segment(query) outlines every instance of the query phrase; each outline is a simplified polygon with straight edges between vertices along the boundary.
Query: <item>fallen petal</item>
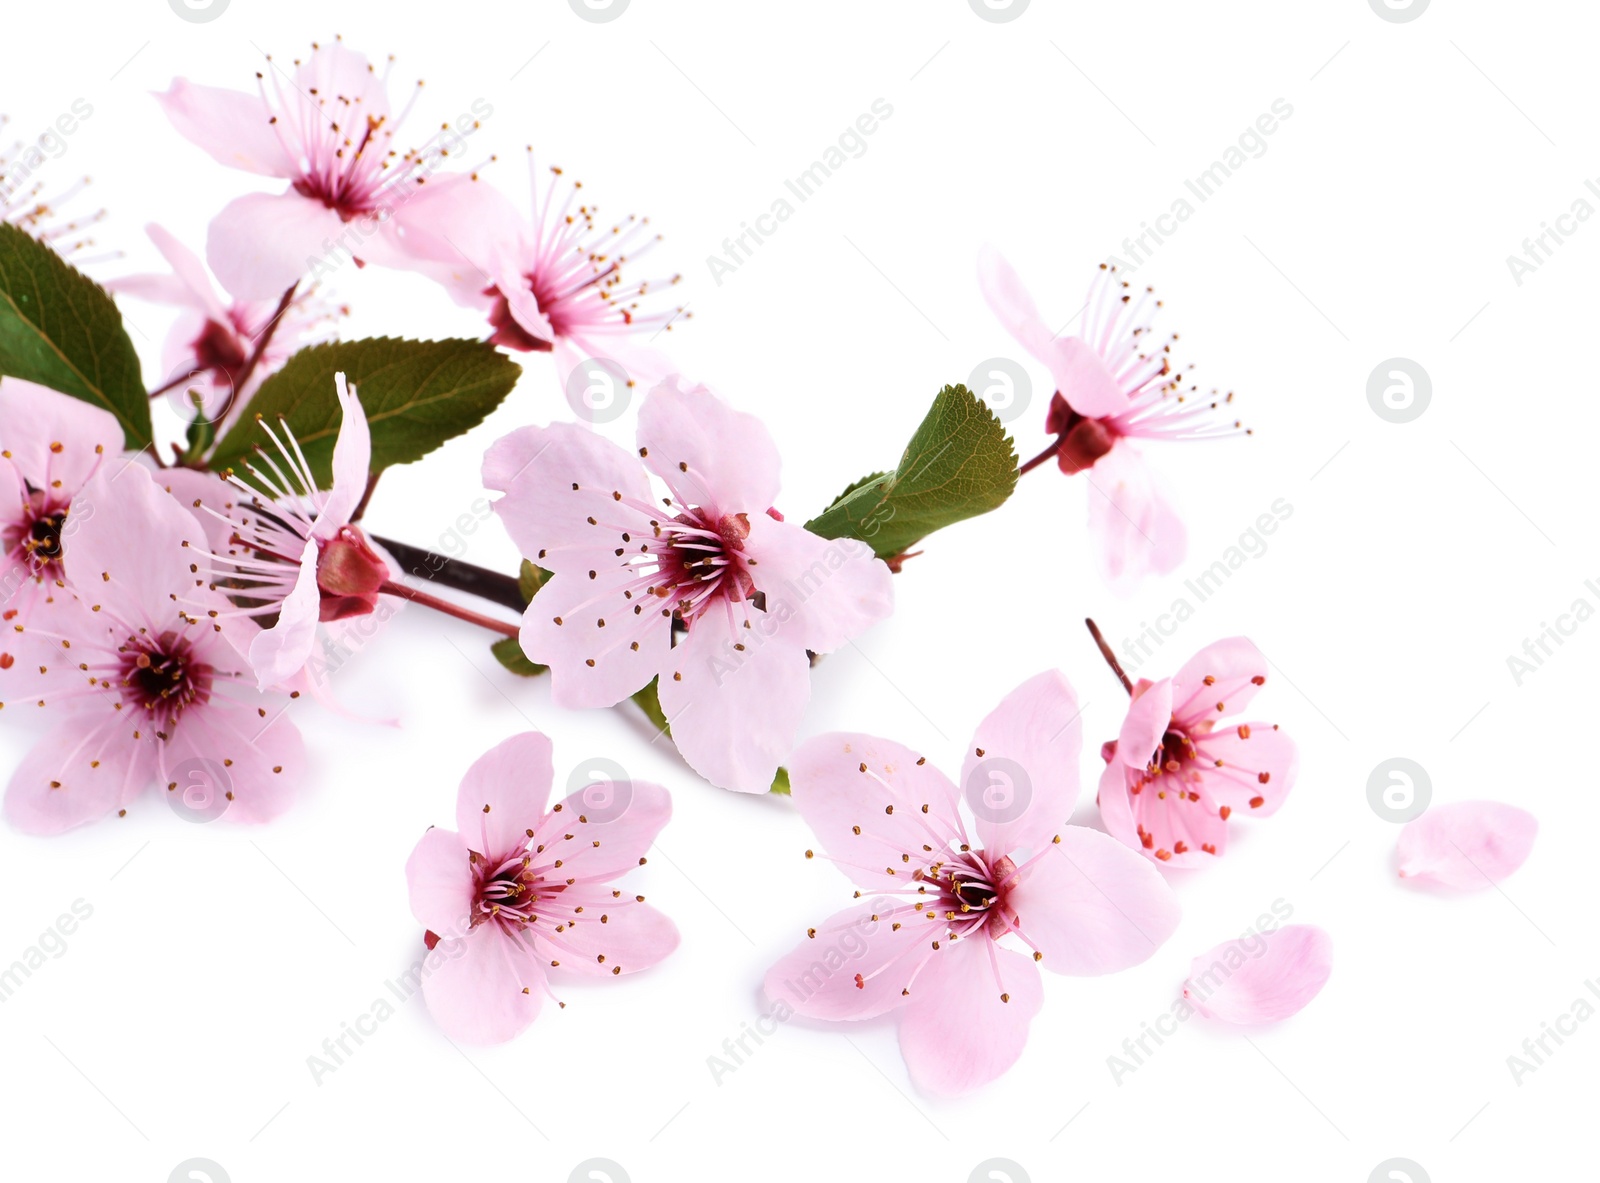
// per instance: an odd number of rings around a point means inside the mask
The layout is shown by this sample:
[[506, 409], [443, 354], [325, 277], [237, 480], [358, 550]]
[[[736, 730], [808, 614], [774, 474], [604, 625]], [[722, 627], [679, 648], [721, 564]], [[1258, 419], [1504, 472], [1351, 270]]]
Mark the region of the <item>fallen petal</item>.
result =
[[1482, 889], [1515, 872], [1529, 856], [1539, 826], [1536, 818], [1525, 810], [1496, 802], [1476, 801], [1434, 806], [1402, 829], [1397, 846], [1400, 878], [1428, 879], [1462, 890]]
[[1331, 972], [1332, 938], [1318, 926], [1292, 925], [1274, 931], [1225, 942], [1192, 961], [1190, 974], [1182, 992], [1201, 1015], [1234, 1024], [1251, 1025], [1280, 1021], [1300, 1011], [1320, 992]]

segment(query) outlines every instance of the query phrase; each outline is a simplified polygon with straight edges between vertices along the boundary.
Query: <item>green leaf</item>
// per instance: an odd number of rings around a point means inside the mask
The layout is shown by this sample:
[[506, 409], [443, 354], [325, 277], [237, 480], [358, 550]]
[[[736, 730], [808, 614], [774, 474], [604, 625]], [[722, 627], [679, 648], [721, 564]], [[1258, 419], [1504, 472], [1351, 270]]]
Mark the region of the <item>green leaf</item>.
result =
[[500, 664], [515, 675], [526, 677], [537, 676], [545, 672], [547, 667], [533, 662], [524, 654], [516, 637], [505, 637], [491, 644], [491, 651]]
[[829, 508], [805, 526], [825, 538], [853, 537], [868, 543], [880, 558], [891, 559], [938, 529], [998, 508], [1013, 493], [1018, 475], [1013, 442], [991, 410], [964, 386], [946, 386], [938, 395], [893, 472], [866, 477], [849, 486]]
[[524, 559], [519, 570], [518, 587], [525, 605], [530, 603], [542, 586], [552, 578], [552, 573], [539, 567], [530, 561]]
[[787, 769], [781, 766], [777, 770], [775, 778], [770, 790], [771, 793], [781, 795], [791, 795], [790, 777]]
[[486, 342], [472, 340], [414, 341], [390, 338], [375, 338], [344, 342], [329, 342], [302, 350], [263, 383], [248, 405], [246, 414], [222, 437], [209, 461], [217, 471], [242, 465], [257, 445], [272, 446], [257, 420], [259, 416], [276, 429], [281, 418], [303, 450], [320, 488], [331, 484], [331, 458], [342, 418], [333, 377], [341, 371], [356, 388], [371, 431], [373, 475], [394, 464], [411, 463], [483, 421], [501, 402], [516, 383], [521, 368]]
[[666, 716], [659, 702], [658, 689], [658, 679], [652, 679], [650, 683], [632, 695], [632, 699], [660, 732], [670, 737], [670, 727]]
[[125, 446], [134, 451], [150, 446], [152, 436], [148, 397], [141, 378], [138, 359], [114, 302], [100, 287], [62, 260], [55, 252], [16, 227], [0, 220], [0, 375], [32, 381], [100, 407], [115, 416], [123, 429]]
[[195, 417], [190, 423], [186, 432], [186, 447], [180, 458], [180, 463], [184, 465], [197, 465], [201, 463], [206, 452], [212, 445], [215, 439], [216, 421], [206, 416], [202, 396], [196, 391], [190, 391], [190, 400], [195, 409]]

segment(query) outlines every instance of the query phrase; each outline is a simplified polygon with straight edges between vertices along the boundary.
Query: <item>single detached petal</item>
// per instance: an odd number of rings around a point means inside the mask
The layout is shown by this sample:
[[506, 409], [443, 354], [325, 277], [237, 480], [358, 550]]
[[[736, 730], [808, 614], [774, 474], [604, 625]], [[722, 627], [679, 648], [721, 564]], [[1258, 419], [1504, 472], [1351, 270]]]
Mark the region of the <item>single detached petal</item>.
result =
[[811, 693], [809, 660], [804, 650], [784, 634], [767, 630], [762, 611], [750, 608], [751, 629], [737, 629], [714, 615], [702, 616], [665, 658], [658, 694], [680, 754], [702, 776], [719, 787], [754, 793], [768, 792], [779, 764], [790, 754]]
[[535, 731], [511, 736], [478, 758], [464, 775], [459, 788], [456, 813], [458, 831], [470, 848], [489, 858], [503, 857], [520, 848], [542, 817], [554, 778], [552, 746], [548, 737]]
[[167, 92], [154, 96], [179, 133], [224, 165], [260, 175], [288, 178], [295, 175], [296, 168], [271, 125], [272, 113], [258, 95], [227, 89], [196, 85], [177, 77]]
[[551, 879], [575, 877], [587, 884], [606, 883], [639, 865], [671, 815], [672, 798], [664, 787], [644, 781], [596, 781], [569, 795], [552, 809], [535, 828], [532, 840], [533, 869], [537, 870], [561, 862], [561, 873], [548, 875]]
[[294, 585], [282, 602], [277, 620], [272, 626], [255, 635], [250, 642], [248, 656], [260, 690], [279, 685], [292, 678], [304, 668], [314, 649], [322, 595], [317, 580], [318, 545], [314, 539], [308, 539], [303, 548]]
[[312, 536], [324, 540], [331, 540], [346, 525], [365, 494], [369, 476], [371, 453], [370, 433], [367, 420], [356, 391], [348, 387], [343, 372], [335, 374], [335, 385], [342, 412], [341, 424], [336, 441], [332, 465], [333, 484], [313, 527]]
[[651, 968], [676, 950], [681, 940], [677, 928], [666, 915], [623, 891], [619, 896], [612, 889], [579, 884], [539, 904], [537, 925], [530, 930], [537, 954], [545, 964], [558, 963], [559, 968], [597, 977], [621, 976]]
[[57, 727], [40, 738], [17, 766], [6, 789], [4, 811], [7, 821], [23, 832], [38, 835], [53, 835], [97, 819], [125, 806], [149, 785], [155, 774], [155, 742], [134, 740], [130, 722], [108, 711], [103, 719], [81, 716]]
[[922, 914], [888, 896], [838, 912], [813, 930], [769, 970], [764, 981], [767, 997], [806, 1017], [827, 1020], [858, 1020], [871, 1018], [902, 1006], [909, 996], [905, 992], [925, 954], [931, 955]]
[[763, 512], [775, 503], [779, 486], [780, 455], [764, 424], [755, 416], [734, 410], [703, 386], [685, 389], [680, 378], [670, 377], [648, 394], [638, 413], [638, 439], [645, 464], [666, 482], [680, 502], [704, 508], [720, 515]]
[[1231, 637], [1208, 645], [1187, 662], [1173, 678], [1173, 713], [1181, 724], [1188, 725], [1204, 721], [1215, 721], [1227, 715], [1237, 714], [1248, 706], [1269, 677], [1269, 664], [1254, 643], [1243, 637]]
[[1397, 845], [1401, 878], [1429, 879], [1461, 890], [1486, 888], [1515, 872], [1529, 856], [1538, 830], [1537, 818], [1525, 810], [1489, 800], [1434, 805], [1402, 829]]
[[979, 937], [941, 942], [913, 983], [899, 1030], [900, 1047], [913, 1083], [927, 1093], [951, 1096], [969, 1092], [999, 1077], [1015, 1063], [1024, 1049], [1031, 1020], [1041, 1008], [1043, 992], [1040, 976], [1030, 957]]
[[1062, 673], [1054, 669], [1035, 676], [1010, 693], [980, 724], [967, 751], [960, 777], [961, 790], [976, 821], [976, 831], [984, 849], [996, 855], [1043, 848], [1068, 820], [1078, 797], [1082, 726], [1076, 694]]
[[441, 940], [426, 959], [422, 990], [430, 1013], [448, 1038], [481, 1046], [504, 1042], [523, 1032], [536, 1018], [544, 999], [546, 978], [543, 966], [527, 943], [492, 921], [480, 925], [464, 937]]
[[1203, 1016], [1235, 1024], [1252, 1025], [1276, 1022], [1298, 1013], [1321, 991], [1332, 971], [1332, 941], [1324, 929], [1309, 925], [1293, 925], [1225, 942], [1194, 959], [1182, 993]]
[[800, 646], [818, 653], [832, 652], [893, 612], [893, 574], [866, 544], [854, 539], [827, 540], [795, 524], [776, 520], [764, 513], [750, 516], [746, 551], [756, 562], [751, 574], [766, 597], [768, 619], [787, 631], [793, 631]]
[[114, 459], [123, 449], [123, 432], [115, 416], [84, 401], [18, 378], [0, 378], [0, 452], [31, 487], [62, 503], [71, 497], [107, 459]]
[[956, 786], [930, 762], [897, 743], [864, 734], [835, 732], [809, 739], [788, 760], [792, 799], [826, 853], [854, 883], [884, 890], [905, 889], [910, 882], [908, 866], [902, 855], [911, 853], [920, 867], [932, 834], [969, 843], [958, 806]]
[[407, 862], [406, 871], [410, 903], [414, 918], [425, 928], [442, 937], [458, 937], [467, 934], [474, 905], [474, 879], [469, 861], [470, 855], [467, 845], [455, 831], [431, 827], [420, 839]]
[[1129, 588], [1148, 575], [1170, 573], [1182, 562], [1187, 550], [1187, 534], [1169, 493], [1130, 444], [1121, 441], [1084, 473], [1089, 483], [1089, 532], [1095, 543], [1097, 562], [1103, 578], [1115, 589]]
[[1023, 870], [1007, 901], [1017, 915], [1020, 934], [1043, 953], [1042, 966], [1054, 972], [1079, 976], [1097, 976], [1139, 965], [1153, 955], [1175, 930], [1182, 914], [1177, 898], [1155, 867], [1114, 838], [1077, 825], [1064, 828], [1061, 843], [1050, 845]]
[[330, 248], [345, 230], [338, 214], [315, 199], [302, 197], [292, 189], [282, 194], [251, 194], [235, 199], [212, 220], [207, 235], [207, 260], [218, 279], [232, 295], [241, 300], [274, 300], [300, 279]]

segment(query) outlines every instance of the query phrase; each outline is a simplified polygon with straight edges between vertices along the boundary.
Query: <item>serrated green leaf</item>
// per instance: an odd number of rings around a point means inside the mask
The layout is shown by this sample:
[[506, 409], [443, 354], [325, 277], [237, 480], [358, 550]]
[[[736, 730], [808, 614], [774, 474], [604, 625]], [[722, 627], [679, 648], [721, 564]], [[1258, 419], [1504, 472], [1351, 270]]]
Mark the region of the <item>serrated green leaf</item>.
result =
[[552, 578], [552, 573], [540, 567], [528, 560], [524, 559], [519, 570], [518, 581], [518, 588], [525, 605], [530, 603], [542, 586]]
[[914, 435], [894, 472], [866, 477], [854, 483], [824, 512], [806, 524], [806, 528], [825, 538], [853, 537], [868, 543], [880, 558], [891, 559], [938, 529], [996, 509], [1013, 493], [1017, 478], [1017, 462], [1012, 440], [988, 406], [962, 385], [944, 387]]
[[98, 406], [115, 416], [123, 429], [125, 446], [134, 451], [150, 446], [152, 436], [148, 397], [142, 382], [137, 355], [123, 327], [120, 312], [103, 289], [62, 260], [54, 251], [14, 226], [0, 220], [0, 374], [31, 381]]
[[533, 662], [527, 658], [520, 646], [518, 639], [513, 637], [505, 637], [491, 644], [491, 652], [504, 668], [519, 676], [528, 677], [538, 676], [546, 671], [547, 667]]
[[256, 416], [275, 426], [282, 418], [299, 443], [321, 488], [330, 484], [332, 454], [342, 417], [333, 377], [340, 371], [357, 390], [371, 431], [373, 474], [393, 464], [411, 463], [478, 424], [499, 405], [517, 381], [521, 368], [487, 343], [475, 340], [411, 341], [388, 337], [319, 344], [300, 351], [262, 384], [239, 421], [224, 435], [209, 460], [215, 471], [242, 465], [257, 445], [271, 446]]

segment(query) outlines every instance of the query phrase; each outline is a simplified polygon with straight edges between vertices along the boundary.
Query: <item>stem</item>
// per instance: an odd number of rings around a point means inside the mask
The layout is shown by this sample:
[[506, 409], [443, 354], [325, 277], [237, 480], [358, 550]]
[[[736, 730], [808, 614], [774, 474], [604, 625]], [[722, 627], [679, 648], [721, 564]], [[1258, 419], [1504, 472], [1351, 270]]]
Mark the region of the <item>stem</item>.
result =
[[162, 386], [150, 392], [148, 397], [152, 400], [172, 390], [186, 382], [191, 375], [185, 374], [175, 378]]
[[449, 616], [480, 626], [508, 637], [518, 637], [520, 630], [518, 625], [500, 621], [471, 611], [422, 591], [387, 580], [378, 588], [379, 594], [390, 594], [433, 609]]
[[372, 540], [388, 551], [416, 578], [437, 582], [444, 586], [469, 593], [521, 613], [525, 606], [518, 580], [514, 577], [439, 555], [419, 547], [371, 534]]
[[1122, 668], [1114, 653], [1098, 627], [1092, 619], [1086, 619], [1086, 624], [1102, 655], [1110, 667], [1117, 676], [1126, 690], [1131, 696], [1133, 692], [1133, 684]]
[[383, 469], [369, 475], [367, 485], [359, 502], [352, 513], [350, 520], [354, 522], [360, 521], [364, 515], [375, 490]]
[[293, 300], [300, 280], [296, 280], [283, 294], [270, 320], [258, 337], [253, 350], [240, 374], [232, 380], [233, 393], [236, 397], [242, 393], [275, 333], [280, 322]]
[[1018, 471], [1019, 478], [1037, 467], [1045, 461], [1057, 455], [1061, 446], [1063, 437], [1058, 436], [1046, 449], [1021, 465]]

